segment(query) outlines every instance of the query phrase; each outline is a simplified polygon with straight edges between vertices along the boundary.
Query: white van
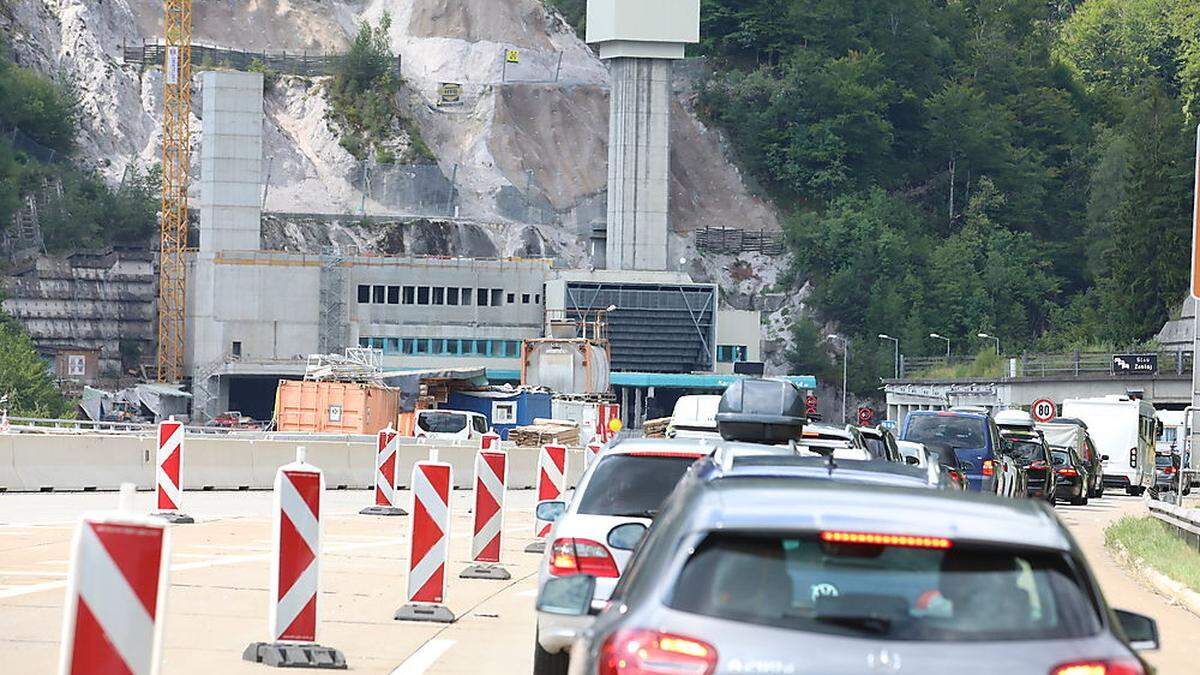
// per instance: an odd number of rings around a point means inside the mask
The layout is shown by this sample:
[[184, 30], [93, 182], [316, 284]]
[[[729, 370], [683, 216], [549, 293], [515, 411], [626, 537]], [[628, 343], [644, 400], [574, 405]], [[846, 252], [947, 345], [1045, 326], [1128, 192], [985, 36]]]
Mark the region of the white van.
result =
[[451, 440], [458, 439], [463, 440], [478, 439], [489, 430], [487, 418], [479, 413], [468, 411], [432, 409], [417, 411], [414, 427], [414, 436], [418, 438], [441, 439]]
[[1156, 419], [1162, 424], [1156, 439], [1156, 450], [1160, 453], [1169, 453], [1182, 454], [1185, 449], [1185, 411], [1160, 410], [1156, 412]]
[[720, 438], [715, 417], [717, 413], [721, 399], [721, 395], [686, 395], [679, 398], [674, 407], [672, 417], [667, 429], [667, 436], [673, 438]]
[[1145, 401], [1121, 395], [1111, 395], [1102, 397], [1064, 400], [1061, 416], [1081, 419], [1087, 426], [1089, 435], [1099, 453], [1108, 457], [1103, 463], [1104, 485], [1122, 488], [1129, 494], [1139, 495], [1154, 482], [1155, 463], [1154, 459], [1157, 422], [1153, 406]]

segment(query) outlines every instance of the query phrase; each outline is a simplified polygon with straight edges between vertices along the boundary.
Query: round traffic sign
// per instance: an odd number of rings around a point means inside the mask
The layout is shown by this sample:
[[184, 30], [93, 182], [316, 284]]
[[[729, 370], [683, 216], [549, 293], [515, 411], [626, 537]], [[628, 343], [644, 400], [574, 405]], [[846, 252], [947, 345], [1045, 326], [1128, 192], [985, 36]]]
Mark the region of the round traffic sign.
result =
[[1057, 416], [1057, 408], [1053, 401], [1049, 399], [1039, 399], [1032, 404], [1031, 409], [1031, 414], [1035, 421], [1044, 423], [1052, 421]]
[[818, 398], [813, 395], [808, 395], [805, 400], [807, 414], [812, 415], [817, 414]]
[[873, 410], [867, 407], [863, 407], [858, 410], [858, 416], [859, 424], [863, 426], [869, 425], [873, 417]]

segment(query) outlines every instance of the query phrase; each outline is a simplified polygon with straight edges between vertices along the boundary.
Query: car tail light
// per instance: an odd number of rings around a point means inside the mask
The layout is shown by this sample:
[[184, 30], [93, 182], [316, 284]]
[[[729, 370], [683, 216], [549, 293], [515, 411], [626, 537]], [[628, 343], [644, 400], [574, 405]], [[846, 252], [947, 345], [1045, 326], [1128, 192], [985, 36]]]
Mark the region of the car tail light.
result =
[[937, 537], [857, 532], [830, 531], [822, 531], [820, 537], [822, 541], [833, 543], [841, 543], [890, 546], [896, 547], [917, 548], [948, 549], [952, 547], [952, 543], [949, 539]]
[[1176, 468], [1173, 466], [1167, 466], [1162, 469], [1163, 473], [1170, 475], [1170, 474], [1174, 474], [1176, 472]]
[[983, 461], [982, 468], [982, 475], [987, 476], [994, 476], [994, 464], [993, 460], [988, 459]]
[[1065, 467], [1058, 469], [1057, 474], [1061, 476], [1072, 477], [1076, 477], [1079, 475], [1077, 470], [1072, 467]]
[[1145, 675], [1145, 671], [1138, 662], [1131, 660], [1121, 660], [1119, 661], [1090, 661], [1061, 664], [1050, 671], [1050, 675]]
[[598, 675], [709, 675], [714, 672], [717, 664], [717, 653], [714, 647], [706, 642], [679, 635], [650, 630], [620, 630], [607, 638], [601, 647]]
[[599, 543], [591, 540], [571, 538], [559, 538], [552, 543], [549, 571], [553, 576], [566, 576], [576, 574], [588, 574], [593, 576], [614, 578], [619, 576], [619, 571], [614, 560], [606, 547]]

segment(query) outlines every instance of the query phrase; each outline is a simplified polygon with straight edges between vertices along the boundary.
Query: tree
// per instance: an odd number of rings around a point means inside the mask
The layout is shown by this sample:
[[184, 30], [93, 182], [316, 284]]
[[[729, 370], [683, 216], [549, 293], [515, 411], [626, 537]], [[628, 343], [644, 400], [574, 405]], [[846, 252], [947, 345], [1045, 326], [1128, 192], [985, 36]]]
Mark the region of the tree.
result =
[[0, 397], [6, 397], [0, 408], [7, 409], [8, 414], [13, 416], [59, 418], [71, 413], [71, 403], [61, 395], [55, 385], [46, 363], [37, 353], [28, 337], [6, 313], [0, 312]]

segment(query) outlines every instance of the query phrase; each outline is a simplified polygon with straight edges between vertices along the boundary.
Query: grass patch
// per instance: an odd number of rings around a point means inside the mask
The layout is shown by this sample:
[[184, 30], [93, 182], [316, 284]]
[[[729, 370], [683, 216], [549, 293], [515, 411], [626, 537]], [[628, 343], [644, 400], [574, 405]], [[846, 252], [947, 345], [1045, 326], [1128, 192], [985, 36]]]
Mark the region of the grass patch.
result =
[[1200, 593], [1200, 554], [1189, 548], [1185, 542], [1172, 533], [1167, 525], [1150, 516], [1140, 517], [1125, 516], [1105, 529], [1105, 542], [1107, 547], [1115, 548], [1118, 543], [1136, 558], [1140, 559], [1163, 574], [1195, 591]]
[[1004, 374], [1005, 360], [990, 349], [979, 353], [971, 362], [961, 363], [933, 368], [914, 374], [914, 377], [925, 379], [945, 379], [975, 377], [1002, 377]]

